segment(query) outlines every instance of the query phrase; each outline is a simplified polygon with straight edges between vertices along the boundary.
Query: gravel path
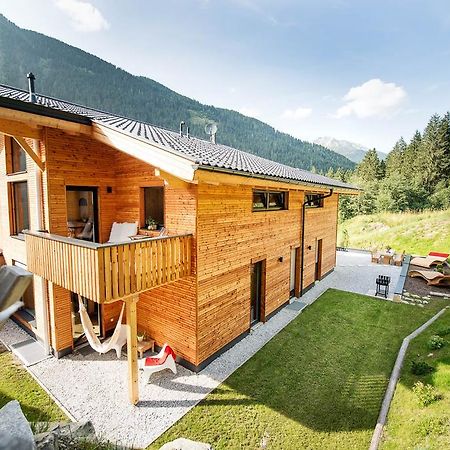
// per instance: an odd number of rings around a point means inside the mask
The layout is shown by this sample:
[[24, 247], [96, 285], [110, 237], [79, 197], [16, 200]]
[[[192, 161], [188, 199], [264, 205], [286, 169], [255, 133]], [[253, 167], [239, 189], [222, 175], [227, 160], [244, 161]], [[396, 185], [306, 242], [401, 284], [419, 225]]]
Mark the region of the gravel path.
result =
[[[168, 371], [152, 375], [151, 384], [146, 385], [140, 380], [140, 404], [136, 407], [129, 405], [127, 394], [127, 364], [125, 356], [117, 361], [114, 351], [102, 356], [93, 352], [86, 355], [75, 353], [61, 359], [51, 358], [27, 368], [76, 420], [91, 420], [98, 434], [107, 439], [125, 446], [144, 447], [148, 445], [179, 419], [253, 355], [299, 314], [303, 308], [314, 301], [329, 287], [370, 295], [374, 291], [375, 279], [379, 274], [391, 276], [391, 287], [396, 285], [400, 272], [399, 267], [371, 264], [369, 254], [354, 252], [338, 252], [337, 265], [335, 271], [307, 292], [302, 298], [283, 309], [263, 325], [259, 326], [237, 344], [214, 361], [200, 373], [196, 374], [178, 365], [178, 373], [174, 375]], [[8, 345], [22, 341], [29, 336], [12, 322], [8, 322], [0, 332], [0, 340]]]

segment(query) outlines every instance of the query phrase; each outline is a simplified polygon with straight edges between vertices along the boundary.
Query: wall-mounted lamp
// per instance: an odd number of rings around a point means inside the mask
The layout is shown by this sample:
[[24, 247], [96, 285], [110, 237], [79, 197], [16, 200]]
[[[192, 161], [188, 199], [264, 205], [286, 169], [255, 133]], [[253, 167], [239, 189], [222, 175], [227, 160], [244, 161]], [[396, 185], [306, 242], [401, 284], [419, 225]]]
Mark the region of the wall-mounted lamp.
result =
[[109, 185], [106, 189], [108, 194], [112, 193], [113, 192], [113, 188], [110, 186]]
[[307, 249], [310, 250], [312, 250], [312, 246], [310, 245], [308, 245]]
[[283, 262], [284, 260], [283, 256], [280, 256], [278, 259], [279, 262]]

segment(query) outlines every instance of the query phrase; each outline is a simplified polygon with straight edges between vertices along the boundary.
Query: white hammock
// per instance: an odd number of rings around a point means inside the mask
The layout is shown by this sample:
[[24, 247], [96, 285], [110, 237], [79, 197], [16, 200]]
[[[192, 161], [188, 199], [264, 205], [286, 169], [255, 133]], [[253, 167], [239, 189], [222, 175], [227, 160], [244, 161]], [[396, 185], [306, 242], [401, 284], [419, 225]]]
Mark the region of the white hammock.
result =
[[127, 339], [126, 326], [122, 324], [122, 320], [125, 304], [123, 304], [121, 312], [112, 336], [107, 340], [105, 340], [102, 344], [95, 333], [92, 323], [84, 305], [79, 296], [79, 312], [81, 321], [87, 340], [92, 348], [99, 353], [103, 354], [113, 349], [115, 350], [118, 358], [120, 358], [122, 346], [126, 343]]

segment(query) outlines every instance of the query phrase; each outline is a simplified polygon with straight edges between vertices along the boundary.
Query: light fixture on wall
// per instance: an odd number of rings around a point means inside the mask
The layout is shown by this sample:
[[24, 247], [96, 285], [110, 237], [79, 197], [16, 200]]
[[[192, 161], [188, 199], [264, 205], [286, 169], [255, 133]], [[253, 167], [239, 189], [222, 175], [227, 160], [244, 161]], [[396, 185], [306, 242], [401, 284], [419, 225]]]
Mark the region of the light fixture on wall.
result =
[[310, 245], [308, 245], [307, 249], [310, 250], [312, 250], [312, 246]]

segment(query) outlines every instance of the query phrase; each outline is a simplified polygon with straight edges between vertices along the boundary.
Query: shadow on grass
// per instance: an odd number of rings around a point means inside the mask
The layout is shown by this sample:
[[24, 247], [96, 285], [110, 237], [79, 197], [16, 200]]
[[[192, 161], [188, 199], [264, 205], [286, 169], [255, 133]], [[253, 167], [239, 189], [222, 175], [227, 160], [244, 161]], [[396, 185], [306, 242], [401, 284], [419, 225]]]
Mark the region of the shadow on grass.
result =
[[[20, 401], [20, 405], [23, 413], [29, 422], [49, 422], [54, 420], [54, 417], [50, 411], [46, 411], [41, 408], [32, 406], [24, 402]], [[13, 400], [18, 400], [7, 395], [0, 391], [0, 408], [1, 408], [8, 403]]]

